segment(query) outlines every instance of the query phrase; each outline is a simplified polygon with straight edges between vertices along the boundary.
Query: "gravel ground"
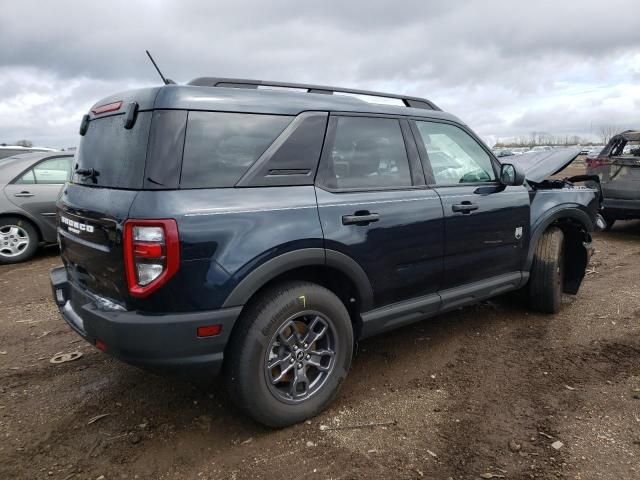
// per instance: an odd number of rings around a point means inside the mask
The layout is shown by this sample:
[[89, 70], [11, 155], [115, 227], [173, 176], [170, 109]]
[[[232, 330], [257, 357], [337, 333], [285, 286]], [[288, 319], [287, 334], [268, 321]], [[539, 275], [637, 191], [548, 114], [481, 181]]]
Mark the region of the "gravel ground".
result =
[[[383, 478], [640, 479], [640, 222], [620, 222], [612, 232], [596, 234], [596, 252], [579, 296], [566, 299], [563, 310], [553, 317], [531, 313], [513, 296], [500, 298], [425, 321], [361, 343], [350, 374], [339, 398], [326, 412], [306, 423], [275, 432], [257, 425], [240, 414], [217, 382], [203, 388], [177, 378], [158, 376], [114, 361], [83, 341], [64, 324], [50, 298], [47, 270], [60, 263], [55, 249], [42, 252], [33, 262], [0, 268], [0, 478], [105, 479]], [[83, 352], [79, 360], [57, 365], [48, 362], [56, 353]]]

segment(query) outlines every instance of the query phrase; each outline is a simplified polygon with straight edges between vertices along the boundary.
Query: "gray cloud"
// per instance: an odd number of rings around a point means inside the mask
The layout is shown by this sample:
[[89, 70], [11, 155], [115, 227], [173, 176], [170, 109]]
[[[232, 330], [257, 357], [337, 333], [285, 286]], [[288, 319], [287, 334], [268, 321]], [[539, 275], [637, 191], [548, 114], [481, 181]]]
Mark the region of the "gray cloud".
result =
[[[42, 142], [75, 143], [76, 122], [64, 121], [70, 112], [81, 114], [93, 101], [112, 92], [138, 85], [158, 84], [157, 76], [143, 54], [146, 47], [152, 51], [166, 74], [180, 83], [202, 75], [232, 76], [322, 83], [402, 92], [427, 97], [464, 119], [484, 136], [506, 136], [524, 133], [539, 121], [538, 131], [556, 129], [581, 134], [589, 133], [585, 125], [612, 117], [623, 123], [640, 123], [637, 109], [621, 108], [620, 95], [632, 96], [626, 102], [632, 106], [640, 94], [633, 86], [640, 74], [640, 45], [632, 0], [548, 2], [480, 1], [383, 1], [269, 2], [154, 1], [97, 3], [68, 1], [40, 2], [25, 0], [4, 5], [0, 25], [0, 93], [0, 114], [15, 111], [15, 100], [36, 93], [49, 100], [18, 115], [19, 123], [0, 119], [0, 141], [38, 135]], [[557, 107], [572, 115], [558, 115]]]

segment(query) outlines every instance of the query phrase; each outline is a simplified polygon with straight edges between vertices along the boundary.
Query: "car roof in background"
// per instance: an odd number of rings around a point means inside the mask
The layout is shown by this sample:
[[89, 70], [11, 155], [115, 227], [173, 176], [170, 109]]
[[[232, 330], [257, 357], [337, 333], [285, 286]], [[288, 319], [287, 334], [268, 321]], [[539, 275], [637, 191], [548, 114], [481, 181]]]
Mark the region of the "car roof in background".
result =
[[623, 132], [615, 137], [620, 136], [626, 140], [629, 141], [640, 141], [640, 131], [636, 130], [628, 130]]
[[38, 151], [45, 152], [53, 152], [57, 151], [56, 149], [44, 147], [28, 147], [16, 145], [0, 145], [0, 150], [8, 149], [20, 151], [23, 150], [26, 152]]

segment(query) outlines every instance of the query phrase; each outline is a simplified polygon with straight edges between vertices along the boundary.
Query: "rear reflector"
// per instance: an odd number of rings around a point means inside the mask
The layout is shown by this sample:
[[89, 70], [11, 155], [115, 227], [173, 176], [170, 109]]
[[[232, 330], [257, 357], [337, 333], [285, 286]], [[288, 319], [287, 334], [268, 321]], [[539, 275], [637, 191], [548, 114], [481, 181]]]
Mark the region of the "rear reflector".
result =
[[98, 115], [110, 112], [117, 111], [121, 108], [123, 103], [122, 101], [117, 101], [119, 102], [115, 102], [103, 105], [97, 107], [90, 112], [94, 114], [94, 115]]
[[102, 341], [100, 340], [96, 340], [95, 343], [96, 348], [103, 352], [106, 352], [107, 348], [106, 344]]
[[208, 326], [202, 326], [197, 328], [197, 336], [200, 337], [209, 337], [218, 335], [221, 331], [222, 327], [222, 325], [212, 325]]

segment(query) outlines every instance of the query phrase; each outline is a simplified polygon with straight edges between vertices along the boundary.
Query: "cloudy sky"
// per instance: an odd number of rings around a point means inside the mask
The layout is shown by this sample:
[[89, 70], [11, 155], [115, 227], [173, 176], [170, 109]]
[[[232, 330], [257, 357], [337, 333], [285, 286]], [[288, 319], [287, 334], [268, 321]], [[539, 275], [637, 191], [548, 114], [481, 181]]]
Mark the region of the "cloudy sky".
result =
[[350, 0], [313, 2], [268, 0], [244, 2], [137, 0], [100, 2], [19, 0], [2, 3], [0, 21], [0, 143], [26, 138], [41, 146], [75, 146], [80, 118], [101, 97], [126, 89], [159, 84], [159, 79], [144, 54], [145, 48], [152, 51], [165, 74], [179, 83], [205, 75], [306, 82], [404, 93], [426, 97], [463, 119], [487, 141], [539, 131], [554, 134], [597, 135], [599, 125], [614, 124], [621, 128], [640, 127], [640, 38], [636, 0], [523, 1], [519, 0], [424, 0], [402, 1]]

